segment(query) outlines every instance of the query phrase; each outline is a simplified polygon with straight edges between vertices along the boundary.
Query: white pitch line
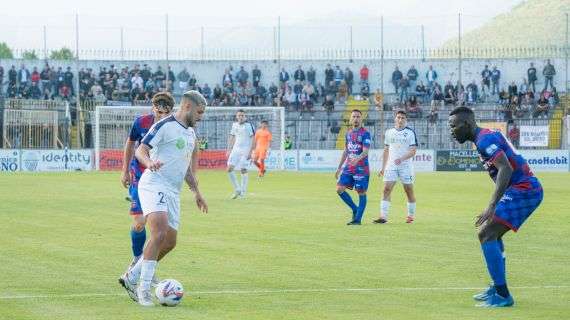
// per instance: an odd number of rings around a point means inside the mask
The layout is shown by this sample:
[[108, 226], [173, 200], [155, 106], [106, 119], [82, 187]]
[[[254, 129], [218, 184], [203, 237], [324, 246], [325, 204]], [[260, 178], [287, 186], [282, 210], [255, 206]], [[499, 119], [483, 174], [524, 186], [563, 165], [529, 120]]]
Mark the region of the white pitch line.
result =
[[[228, 290], [206, 291], [191, 291], [190, 295], [252, 295], [275, 294], [302, 293], [316, 293], [339, 292], [385, 292], [408, 291], [458, 291], [481, 290], [486, 288], [480, 287], [393, 287], [391, 288], [332, 288], [310, 289], [278, 289], [256, 290]], [[25, 299], [38, 299], [61, 298], [101, 297], [116, 296], [122, 296], [126, 293], [85, 293], [83, 294], [51, 294], [0, 296], [0, 300]], [[527, 286], [509, 287], [513, 289], [570, 289], [570, 285], [549, 285], [545, 286]]]

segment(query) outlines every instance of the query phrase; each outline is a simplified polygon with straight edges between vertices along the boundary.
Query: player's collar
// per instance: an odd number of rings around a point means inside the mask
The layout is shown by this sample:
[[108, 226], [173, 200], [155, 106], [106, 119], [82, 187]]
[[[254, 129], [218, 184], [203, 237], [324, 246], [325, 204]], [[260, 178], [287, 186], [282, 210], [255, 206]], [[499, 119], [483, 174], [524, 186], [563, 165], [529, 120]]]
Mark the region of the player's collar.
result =
[[406, 126], [402, 127], [404, 128], [398, 129], [397, 127], [393, 127], [397, 130], [395, 131], [402, 131], [406, 129], [408, 127]]

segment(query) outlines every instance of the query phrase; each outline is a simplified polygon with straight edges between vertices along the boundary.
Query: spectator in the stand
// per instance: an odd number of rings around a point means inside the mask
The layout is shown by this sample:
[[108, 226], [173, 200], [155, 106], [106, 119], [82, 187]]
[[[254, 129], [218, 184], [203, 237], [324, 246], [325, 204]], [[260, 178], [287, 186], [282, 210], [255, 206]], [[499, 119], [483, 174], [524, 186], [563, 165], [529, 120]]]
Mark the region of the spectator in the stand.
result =
[[409, 88], [411, 89], [411, 93], [415, 95], [416, 94], [415, 89], [416, 91], [416, 83], [419, 76], [419, 74], [417, 70], [414, 65], [412, 65], [407, 72], [407, 76], [409, 84]]
[[16, 84], [17, 83], [13, 83], [9, 82], [6, 95], [7, 95], [8, 98], [16, 98], [17, 94], [18, 94]]
[[36, 81], [31, 83], [30, 92], [30, 97], [33, 99], [40, 99], [42, 95], [42, 93], [38, 85], [38, 82]]
[[181, 92], [185, 92], [188, 90], [189, 84], [190, 75], [185, 66], [182, 71], [178, 74], [179, 87], [181, 91]]
[[0, 97], [3, 96], [3, 91], [4, 75], [4, 69], [0, 64]]
[[346, 83], [343, 79], [338, 87], [337, 101], [340, 103], [345, 103], [348, 97], [348, 87]]
[[243, 66], [240, 66], [240, 68], [237, 74], [236, 75], [236, 79], [240, 86], [246, 86], [246, 84], [248, 81], [249, 77], [249, 73], [246, 71], [245, 70]]
[[152, 71], [150, 67], [146, 64], [143, 64], [143, 68], [139, 73], [142, 79], [143, 79], [143, 82], [146, 86], [147, 81], [151, 80], [152, 78]]
[[428, 94], [427, 89], [423, 83], [423, 81], [420, 81], [418, 85], [416, 86], [415, 91], [416, 95], [419, 97], [422, 102], [422, 103], [426, 103], [428, 100]]
[[307, 81], [313, 86], [317, 85], [316, 84], [316, 72], [312, 65], [307, 72]]
[[40, 74], [40, 79], [41, 87], [42, 91], [45, 91], [45, 89], [49, 89], [51, 92], [50, 79], [50, 68], [48, 64], [46, 63]]
[[336, 86], [339, 86], [344, 79], [344, 74], [343, 72], [338, 65], [336, 65], [334, 71], [334, 79]]
[[278, 87], [272, 82], [268, 89], [269, 93], [269, 98], [270, 96], [271, 101], [275, 101], [274, 100], [277, 96], [278, 91]]
[[67, 67], [67, 69], [65, 73], [64, 74], [64, 84], [69, 88], [71, 96], [72, 95], [74, 94], [74, 89], [73, 80], [74, 76], [72, 70], [71, 72], [71, 67]]
[[520, 146], [519, 145], [520, 133], [520, 131], [516, 124], [512, 121], [509, 122], [512, 123], [512, 126], [508, 132], [508, 137], [512, 144], [516, 147]]
[[209, 102], [212, 98], [212, 91], [208, 84], [206, 83], [205, 83], [202, 89], [202, 94]]
[[443, 92], [446, 94], [451, 90], [455, 92], [454, 88], [451, 82], [452, 81], [447, 81], [447, 82], [443, 89]]
[[297, 95], [288, 87], [287, 87], [284, 94], [283, 99], [284, 101], [286, 106], [290, 106], [294, 111], [298, 110], [298, 106], [297, 101], [298, 103]]
[[255, 89], [254, 104], [257, 105], [261, 106], [265, 105], [266, 102], [267, 90], [264, 85], [258, 85]]
[[399, 82], [400, 96], [400, 101], [405, 101], [408, 97], [408, 88], [410, 85], [407, 77], [402, 77]]
[[354, 76], [353, 72], [352, 71], [349, 67], [346, 67], [344, 75], [344, 79], [346, 83], [348, 91], [348, 95], [352, 95], [353, 90]]
[[465, 100], [468, 105], [472, 105], [476, 103], [478, 98], [478, 87], [475, 80], [474, 80], [469, 84], [467, 85], [467, 89], [466, 96]]
[[305, 80], [305, 73], [302, 69], [301, 65], [298, 65], [298, 66], [294, 73], [294, 78], [295, 82], [299, 82], [297, 81], [304, 82]]
[[529, 88], [528, 83], [526, 78], [522, 78], [522, 82], [518, 89], [518, 94], [522, 99], [522, 96], [526, 94], [529, 90]]
[[14, 87], [17, 85], [18, 71], [17, 73], [16, 68], [13, 64], [8, 72], [8, 83], [9, 85], [13, 85]]
[[543, 71], [543, 76], [545, 77], [545, 81], [544, 90], [548, 89], [548, 85], [549, 83], [552, 89], [554, 86], [553, 82], [553, 78], [556, 74], [556, 71], [554, 67], [551, 63], [550, 59], [547, 59], [546, 65], [544, 66]]
[[253, 86], [257, 88], [258, 87], [261, 80], [262, 73], [261, 72], [256, 63], [252, 71], [252, 76]]
[[465, 89], [462, 83], [458, 80], [456, 83], [455, 87], [454, 88], [454, 92], [457, 96], [460, 92], [464, 92], [465, 90]]
[[228, 68], [226, 68], [223, 75], [222, 80], [222, 84], [224, 87], [227, 86], [228, 83], [232, 85], [233, 87], [233, 77], [230, 72]]
[[422, 116], [422, 110], [419, 104], [415, 95], [412, 95], [408, 101], [406, 105], [406, 113], [407, 111], [409, 117], [414, 118], [421, 118]]
[[509, 93], [503, 88], [499, 93], [499, 97], [498, 102], [500, 105], [504, 107], [505, 105], [509, 103], [510, 99]]
[[333, 97], [327, 94], [322, 104], [323, 108], [327, 113], [327, 115], [330, 115], [334, 110], [334, 106], [335, 106]]
[[310, 82], [306, 82], [302, 89], [302, 93], [306, 93], [310, 98], [313, 102], [316, 102], [315, 88], [314, 87]]
[[360, 80], [363, 82], [368, 82], [369, 74], [369, 70], [367, 66], [368, 65], [363, 65], [360, 70]]
[[189, 89], [191, 90], [196, 87], [197, 83], [197, 79], [195, 74], [191, 74], [189, 81], [188, 80], [189, 85]]
[[433, 92], [433, 88], [434, 84], [437, 80], [438, 79], [438, 75], [436, 71], [434, 70], [432, 65], [430, 65], [429, 68], [429, 70], [427, 71], [425, 76], [427, 81], [428, 94], [430, 94]]
[[441, 92], [439, 88], [435, 87], [434, 92], [432, 96], [431, 105], [432, 108], [436, 108], [437, 111], [437, 107], [439, 104], [442, 108], [444, 105], [444, 94]]
[[300, 100], [301, 112], [299, 118], [300, 119], [302, 119], [304, 113], [308, 112], [311, 113], [311, 119], [314, 119], [314, 116], [313, 103], [311, 99], [307, 93], [301, 93], [299, 100]]
[[399, 70], [398, 66], [395, 66], [395, 69], [392, 74], [391, 80], [393, 85], [395, 89], [395, 93], [398, 94], [399, 92], [400, 85], [400, 81], [403, 77], [403, 75], [401, 71]]
[[222, 89], [219, 84], [216, 84], [213, 91], [213, 100], [220, 102], [222, 99]]
[[60, 91], [62, 86], [64, 86], [64, 72], [63, 72], [61, 67], [58, 67], [58, 69], [55, 75], [56, 86], [54, 91], [55, 91], [59, 94]]
[[324, 100], [327, 93], [327, 91], [325, 87], [322, 83], [319, 82], [315, 87], [315, 92], [316, 100], [322, 99], [323, 100]]
[[557, 91], [556, 87], [552, 87], [552, 90], [550, 95], [549, 98], [548, 97], [550, 107], [553, 108], [558, 105], [560, 101]]
[[280, 86], [282, 87], [286, 86], [290, 78], [289, 73], [284, 69], [286, 68], [282, 68], [282, 69], [279, 76]]
[[293, 91], [296, 95], [300, 95], [303, 89], [303, 86], [300, 80], [296, 80], [296, 81], [293, 87]]
[[332, 69], [330, 64], [327, 64], [325, 71], [325, 86], [328, 87], [333, 80], [334, 82], [334, 70]]
[[[164, 83], [165, 79], [166, 81], [166, 76], [162, 70], [161, 66], [157, 66], [157, 71], [153, 74], [152, 78], [153, 80], [159, 88], [163, 87]], [[137, 71], [136, 73], [138, 74], [139, 72]], [[142, 81], [142, 76], [141, 79]]]
[[533, 107], [534, 102], [530, 92], [527, 92], [522, 99], [520, 104], [516, 110], [514, 115], [518, 118], [522, 118], [525, 117], [529, 114]]
[[436, 125], [438, 121], [438, 114], [437, 109], [435, 105], [432, 105], [430, 109], [430, 111], [427, 117], [429, 124], [434, 125]]
[[132, 88], [133, 90], [137, 89], [139, 90], [143, 90], [143, 80], [139, 73], [138, 72], [131, 78], [131, 82]]
[[22, 64], [20, 69], [18, 73], [18, 83], [20, 86], [25, 88], [29, 83], [31, 81], [30, 77], [30, 73], [28, 69], [26, 68], [24, 64]]
[[337, 91], [338, 93], [338, 88], [335, 81], [331, 81], [326, 89], [326, 95], [331, 95], [336, 101]]
[[[40, 78], [40, 74], [37, 69], [38, 68], [34, 66], [31, 75], [31, 82], [34, 83], [39, 84]], [[2, 81], [2, 77], [0, 77], [0, 82]]]
[[513, 80], [509, 86], [508, 85], [508, 89], [509, 97], [511, 98], [515, 96], [518, 96], [518, 89], [516, 84]]
[[167, 82], [165, 86], [166, 87], [168, 91], [173, 91], [174, 87], [173, 84], [176, 80], [176, 77], [170, 66], [168, 66], [168, 75]]
[[494, 95], [500, 91], [500, 82], [501, 74], [500, 70], [498, 70], [496, 66], [493, 66], [493, 69], [491, 73], [492, 90], [491, 94]]
[[445, 105], [453, 105], [456, 103], [457, 99], [456, 97], [453, 89], [448, 89], [444, 97]]
[[530, 66], [527, 70], [527, 77], [529, 86], [529, 90], [531, 86], [532, 88], [532, 92], [536, 92], [536, 89], [535, 84], [537, 80], [537, 71], [535, 67], [534, 66], [534, 62], [533, 64], [531, 61]]
[[361, 81], [360, 90], [360, 95], [361, 95], [363, 99], [368, 99], [368, 98], [370, 94], [370, 90], [369, 85], [367, 81]]
[[248, 100], [248, 104], [250, 105], [254, 105], [254, 98], [256, 91], [255, 87], [252, 86], [251, 82], [247, 81], [245, 85], [245, 90]]
[[374, 95], [374, 103], [376, 110], [381, 111], [383, 111], [383, 96], [379, 89], [377, 89]]
[[[482, 92], [491, 92], [491, 86], [490, 88], [491, 80], [491, 69], [490, 71], [488, 65], [486, 65], [481, 73], [482, 82], [481, 80], [481, 88]], [[487, 88], [487, 91], [485, 91], [485, 88]]]

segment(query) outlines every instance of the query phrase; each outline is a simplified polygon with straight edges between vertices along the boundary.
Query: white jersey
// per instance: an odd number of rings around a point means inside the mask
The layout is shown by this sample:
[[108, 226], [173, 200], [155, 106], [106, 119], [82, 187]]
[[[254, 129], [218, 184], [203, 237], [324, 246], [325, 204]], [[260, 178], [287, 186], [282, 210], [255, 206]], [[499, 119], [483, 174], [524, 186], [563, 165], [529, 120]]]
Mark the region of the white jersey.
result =
[[235, 138], [234, 144], [232, 150], [238, 150], [248, 152], [252, 149], [252, 139], [255, 134], [255, 130], [252, 124], [248, 122], [244, 122], [242, 125], [237, 122], [233, 122], [231, 130], [229, 134], [234, 136]]
[[141, 177], [140, 184], [162, 184], [170, 190], [177, 193], [180, 191], [185, 176], [191, 161], [192, 154], [194, 150], [196, 142], [196, 135], [193, 128], [185, 126], [176, 120], [173, 114], [156, 123], [152, 126], [141, 142], [151, 147], [150, 154], [150, 158], [154, 161], [158, 160], [163, 163], [159, 170], [154, 172], [146, 169]]
[[[396, 159], [400, 158], [410, 151], [410, 147], [417, 147], [418, 144], [415, 132], [410, 127], [406, 127], [402, 129], [390, 128], [385, 133], [385, 145], [389, 147], [389, 153], [388, 162], [386, 168], [396, 166], [394, 162]], [[412, 162], [411, 158], [402, 162], [400, 166], [411, 166]]]

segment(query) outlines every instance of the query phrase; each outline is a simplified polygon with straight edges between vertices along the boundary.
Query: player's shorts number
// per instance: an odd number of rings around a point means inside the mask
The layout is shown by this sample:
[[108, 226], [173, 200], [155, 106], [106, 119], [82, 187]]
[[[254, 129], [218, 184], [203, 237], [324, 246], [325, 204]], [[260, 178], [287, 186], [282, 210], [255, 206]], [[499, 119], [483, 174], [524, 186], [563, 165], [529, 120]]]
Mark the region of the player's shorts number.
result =
[[162, 204], [166, 204], [165, 198], [165, 194], [162, 192], [158, 192], [159, 198], [160, 196], [159, 203]]

